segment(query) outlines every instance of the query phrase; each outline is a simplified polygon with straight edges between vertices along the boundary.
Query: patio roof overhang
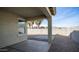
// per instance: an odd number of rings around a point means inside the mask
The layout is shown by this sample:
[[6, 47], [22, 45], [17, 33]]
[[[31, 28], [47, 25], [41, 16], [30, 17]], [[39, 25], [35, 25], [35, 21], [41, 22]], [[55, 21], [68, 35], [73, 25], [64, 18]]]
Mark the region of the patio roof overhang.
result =
[[56, 7], [49, 7], [49, 9], [52, 15], [55, 15], [56, 13]]
[[3, 7], [0, 9], [7, 11], [18, 15], [22, 17], [30, 20], [31, 19], [36, 19], [43, 18], [52, 17], [50, 16], [55, 15], [55, 8], [51, 7]]

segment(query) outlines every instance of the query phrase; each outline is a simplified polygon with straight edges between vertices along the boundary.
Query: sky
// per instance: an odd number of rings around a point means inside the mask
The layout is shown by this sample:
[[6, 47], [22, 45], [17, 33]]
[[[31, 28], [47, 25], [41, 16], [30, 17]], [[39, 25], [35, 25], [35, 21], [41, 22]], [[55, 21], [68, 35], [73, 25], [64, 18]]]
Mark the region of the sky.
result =
[[[68, 27], [79, 26], [79, 8], [75, 7], [57, 7], [56, 10], [56, 15], [54, 16], [52, 16], [52, 26], [61, 27]], [[43, 20], [42, 24], [41, 25], [47, 26], [48, 22], [47, 20]]]

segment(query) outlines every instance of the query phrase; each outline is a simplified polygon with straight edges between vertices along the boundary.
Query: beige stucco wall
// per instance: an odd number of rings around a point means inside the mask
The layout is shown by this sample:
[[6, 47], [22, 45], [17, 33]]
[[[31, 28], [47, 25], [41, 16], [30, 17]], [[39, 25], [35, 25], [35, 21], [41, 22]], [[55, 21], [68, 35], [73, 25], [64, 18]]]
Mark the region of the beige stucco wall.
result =
[[[0, 9], [0, 48], [14, 44], [25, 40], [27, 39], [26, 35], [27, 37], [26, 33], [25, 35], [18, 36], [18, 24], [17, 15], [4, 11], [1, 11]], [[26, 39], [23, 38], [26, 37]]]

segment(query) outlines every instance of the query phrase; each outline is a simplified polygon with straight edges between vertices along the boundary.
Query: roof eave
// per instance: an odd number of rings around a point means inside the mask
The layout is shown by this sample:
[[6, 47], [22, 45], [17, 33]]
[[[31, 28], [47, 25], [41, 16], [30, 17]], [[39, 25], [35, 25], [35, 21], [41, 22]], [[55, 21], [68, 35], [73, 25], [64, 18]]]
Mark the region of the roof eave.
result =
[[52, 15], [56, 15], [56, 7], [49, 7], [49, 9]]

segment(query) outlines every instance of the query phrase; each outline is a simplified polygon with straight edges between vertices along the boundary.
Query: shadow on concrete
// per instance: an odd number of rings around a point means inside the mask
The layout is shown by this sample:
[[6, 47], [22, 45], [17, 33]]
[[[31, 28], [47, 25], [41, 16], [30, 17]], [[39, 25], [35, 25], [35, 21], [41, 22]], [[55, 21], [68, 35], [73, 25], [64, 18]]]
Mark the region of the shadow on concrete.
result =
[[49, 48], [49, 46], [48, 42], [39, 41], [35, 40], [25, 40], [25, 41], [12, 45], [4, 48], [2, 49], [7, 49], [7, 51], [1, 51], [4, 52], [48, 52]]
[[43, 41], [48, 42], [48, 35], [28, 35], [28, 40], [32, 40]]

